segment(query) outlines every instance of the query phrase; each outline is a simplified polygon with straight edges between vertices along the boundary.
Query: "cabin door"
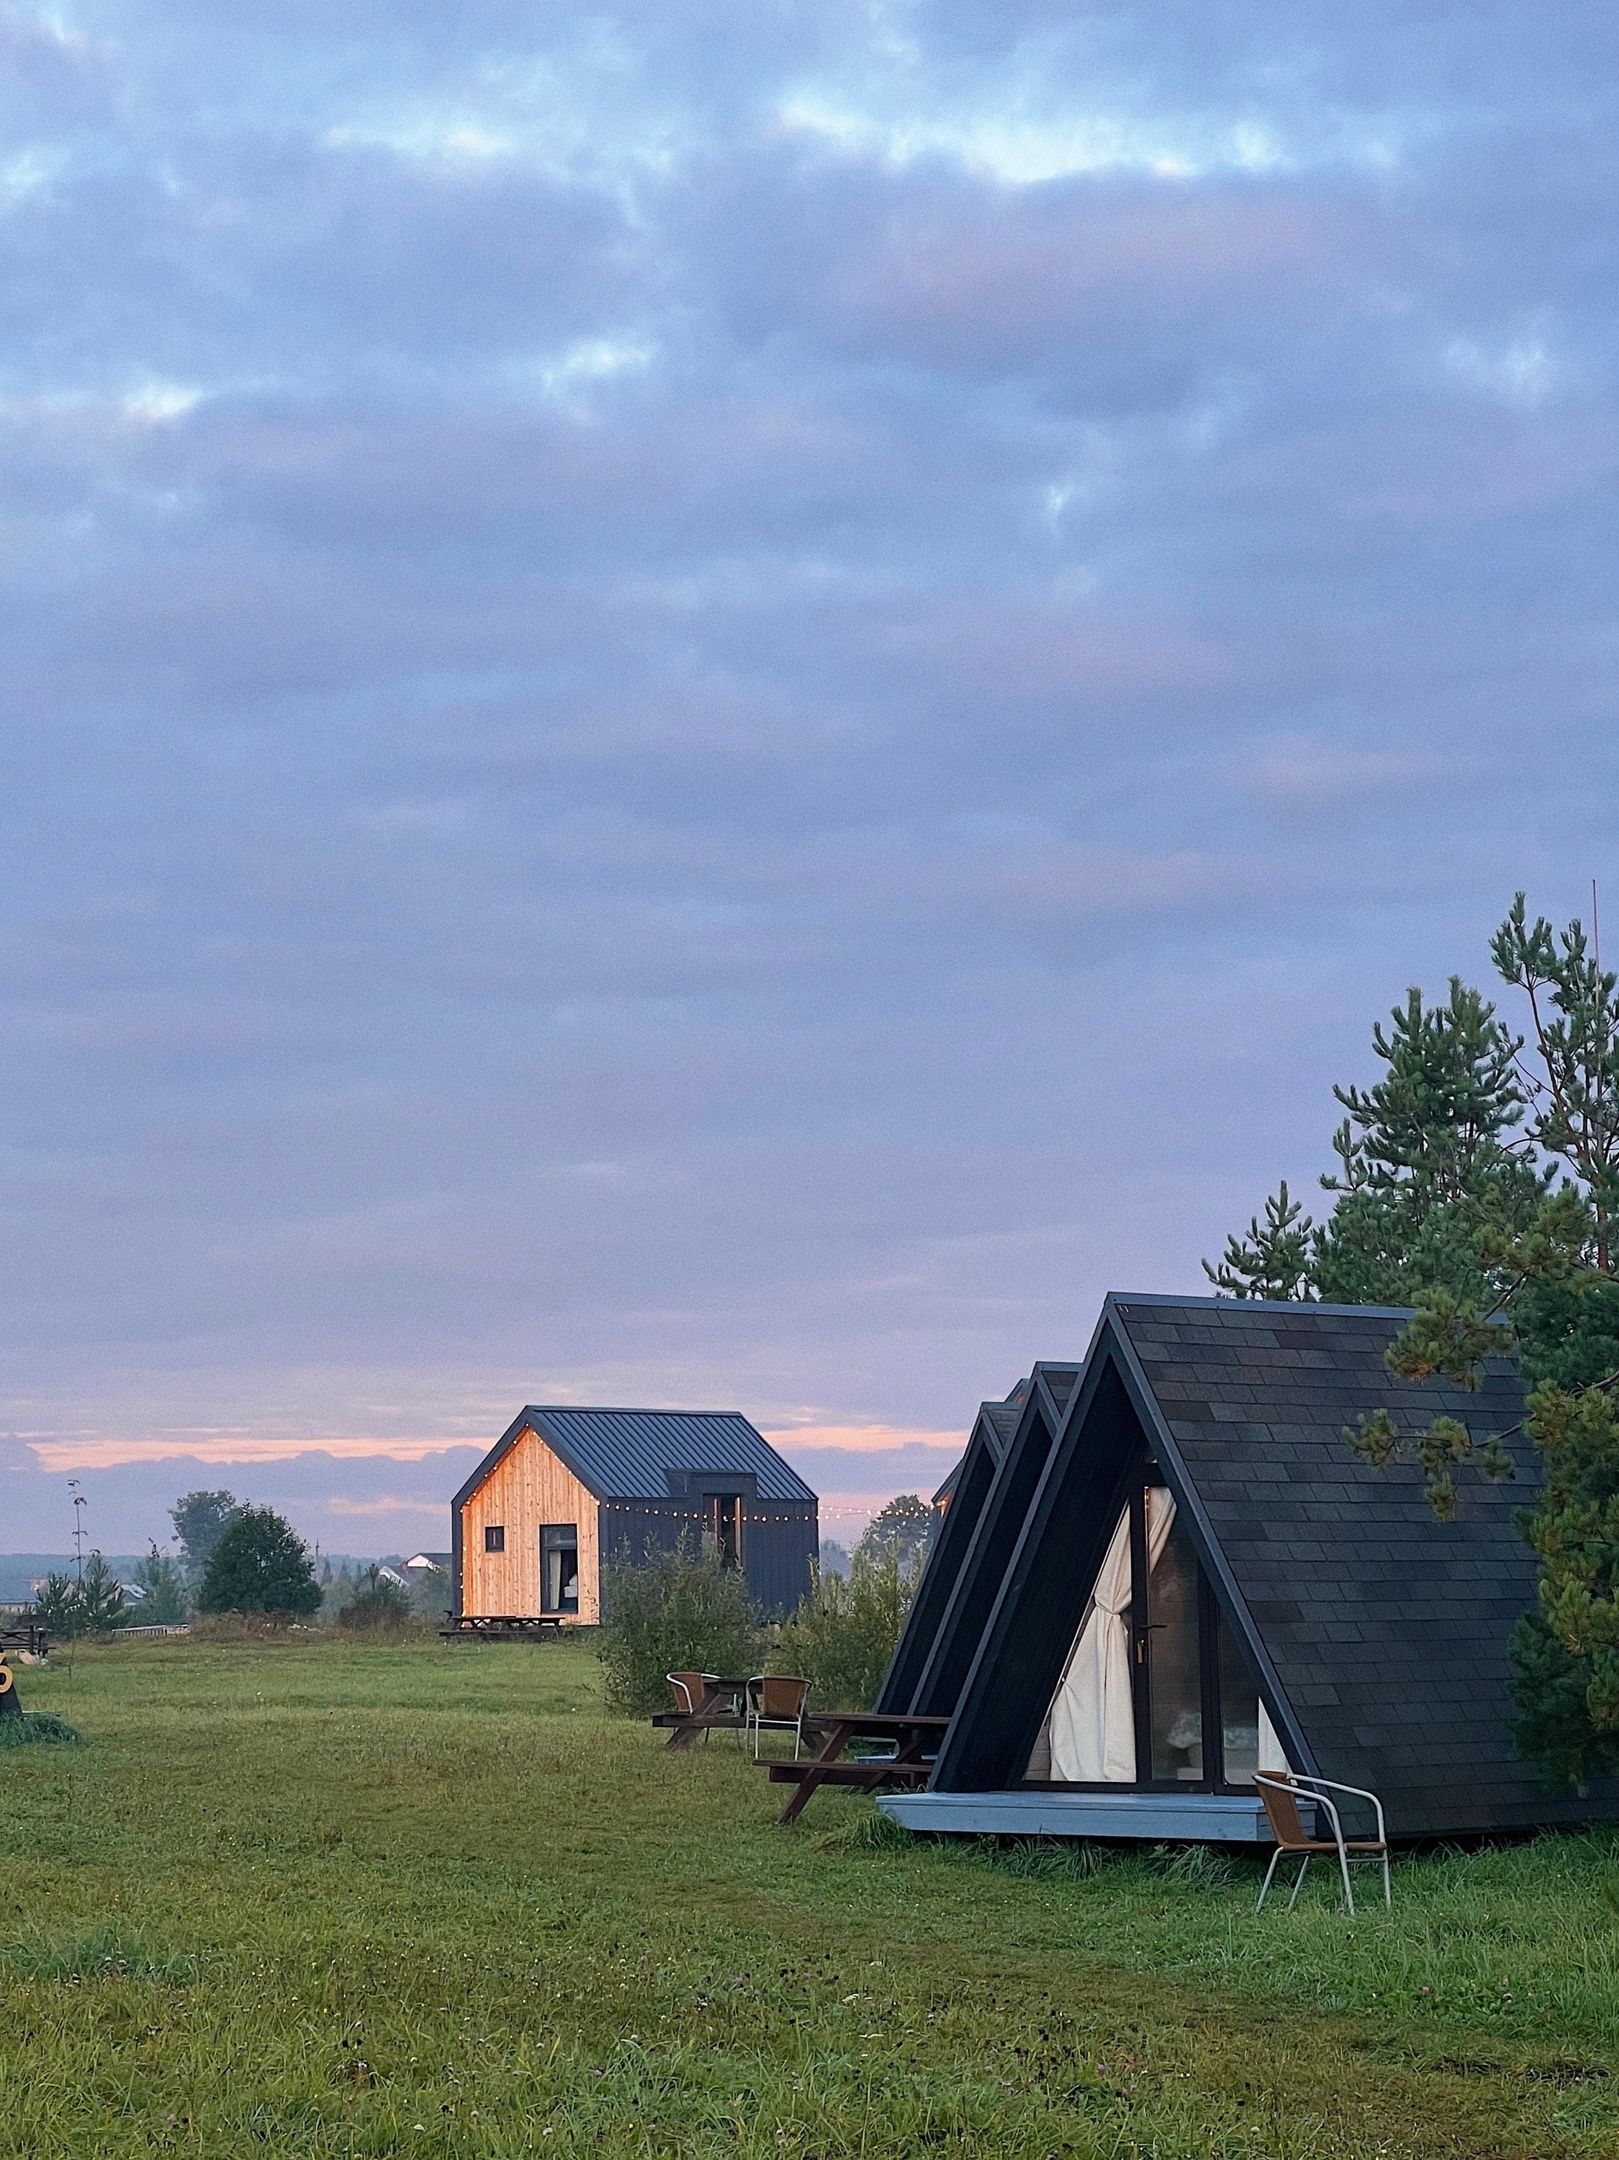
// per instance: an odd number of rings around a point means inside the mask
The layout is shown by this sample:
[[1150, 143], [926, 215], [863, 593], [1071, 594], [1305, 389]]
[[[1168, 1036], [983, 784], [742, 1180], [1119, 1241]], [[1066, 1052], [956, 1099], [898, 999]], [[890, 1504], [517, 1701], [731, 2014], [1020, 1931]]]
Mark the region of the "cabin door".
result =
[[541, 1527], [541, 1560], [542, 1614], [577, 1615], [579, 1607], [578, 1531], [576, 1524], [548, 1524]]

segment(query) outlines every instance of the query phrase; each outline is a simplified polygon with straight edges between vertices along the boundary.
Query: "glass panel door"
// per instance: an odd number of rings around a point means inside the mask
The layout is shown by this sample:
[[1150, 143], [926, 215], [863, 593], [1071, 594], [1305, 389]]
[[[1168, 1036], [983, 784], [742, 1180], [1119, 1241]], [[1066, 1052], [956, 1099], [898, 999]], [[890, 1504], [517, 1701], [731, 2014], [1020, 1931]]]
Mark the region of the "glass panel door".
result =
[[1259, 1703], [1257, 1686], [1238, 1638], [1222, 1610], [1218, 1614], [1218, 1658], [1224, 1781], [1228, 1784], [1251, 1785], [1259, 1763]]
[[741, 1533], [742, 1501], [740, 1495], [709, 1495], [707, 1502], [707, 1532], [722, 1568], [732, 1569], [741, 1566]]
[[1202, 1671], [1200, 1650], [1199, 1567], [1184, 1517], [1177, 1516], [1150, 1572], [1148, 1585], [1146, 1666], [1149, 1698], [1150, 1778], [1153, 1782], [1200, 1782], [1204, 1781]]
[[548, 1614], [576, 1614], [578, 1610], [578, 1538], [576, 1524], [542, 1526], [541, 1538], [542, 1584], [542, 1612]]

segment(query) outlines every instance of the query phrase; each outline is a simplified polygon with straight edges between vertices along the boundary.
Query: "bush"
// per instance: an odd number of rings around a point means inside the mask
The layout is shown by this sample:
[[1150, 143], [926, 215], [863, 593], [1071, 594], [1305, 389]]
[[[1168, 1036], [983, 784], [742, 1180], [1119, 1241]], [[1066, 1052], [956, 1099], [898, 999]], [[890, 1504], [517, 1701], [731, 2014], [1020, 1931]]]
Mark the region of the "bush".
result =
[[604, 1571], [602, 1620], [597, 1637], [608, 1706], [626, 1715], [643, 1716], [669, 1705], [666, 1674], [672, 1670], [704, 1670], [735, 1677], [758, 1670], [762, 1641], [755, 1609], [742, 1574], [722, 1567], [716, 1554], [698, 1552], [684, 1536], [675, 1548], [634, 1562], [627, 1546]]
[[240, 1510], [227, 1524], [209, 1558], [197, 1600], [198, 1611], [205, 1614], [233, 1613], [307, 1615], [320, 1607], [321, 1593], [307, 1549], [289, 1524], [268, 1507], [250, 1507]]
[[917, 1577], [894, 1557], [875, 1563], [856, 1555], [848, 1578], [815, 1567], [811, 1591], [783, 1627], [771, 1665], [811, 1682], [811, 1709], [867, 1709], [875, 1702], [893, 1655]]
[[32, 1744], [59, 1745], [80, 1745], [82, 1736], [56, 1712], [25, 1712], [19, 1715], [0, 1718], [0, 1747], [15, 1747]]
[[375, 1563], [360, 1576], [354, 1597], [338, 1609], [337, 1623], [340, 1627], [365, 1632], [397, 1632], [412, 1622], [414, 1616], [410, 1598], [406, 1591], [383, 1574]]

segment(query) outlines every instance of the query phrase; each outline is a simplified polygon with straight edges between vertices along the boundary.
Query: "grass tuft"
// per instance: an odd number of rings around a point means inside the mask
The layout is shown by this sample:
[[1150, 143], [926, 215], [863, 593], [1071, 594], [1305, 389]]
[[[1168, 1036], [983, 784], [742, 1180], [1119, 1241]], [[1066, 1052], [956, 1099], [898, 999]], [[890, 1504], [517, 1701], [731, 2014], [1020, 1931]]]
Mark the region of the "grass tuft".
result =
[[82, 1735], [56, 1712], [23, 1712], [19, 1717], [8, 1717], [0, 1721], [0, 1748], [15, 1748], [33, 1744], [58, 1745], [82, 1745]]
[[815, 1850], [824, 1853], [847, 1853], [888, 1849], [910, 1845], [914, 1842], [912, 1834], [869, 1800], [851, 1804], [842, 1820], [830, 1828], [817, 1833], [814, 1839]]
[[22, 1977], [74, 1984], [97, 1979], [146, 1979], [180, 1987], [196, 1980], [198, 1969], [196, 1959], [151, 1948], [142, 1936], [105, 1925], [74, 1938], [35, 1938], [9, 1943], [0, 1948], [0, 1957], [8, 1968]]

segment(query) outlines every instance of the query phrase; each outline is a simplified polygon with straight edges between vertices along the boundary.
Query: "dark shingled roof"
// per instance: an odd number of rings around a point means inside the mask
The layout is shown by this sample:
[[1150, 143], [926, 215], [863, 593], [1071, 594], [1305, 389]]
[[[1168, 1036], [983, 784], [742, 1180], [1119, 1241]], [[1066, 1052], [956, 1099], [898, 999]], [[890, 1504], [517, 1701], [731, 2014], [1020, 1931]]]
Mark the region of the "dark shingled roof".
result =
[[[1115, 1295], [1107, 1299], [1084, 1384], [1074, 1391], [1059, 1441], [940, 1758], [940, 1786], [967, 1791], [997, 1761], [1007, 1783], [1021, 1775], [1022, 1720], [1050, 1695], [1065, 1652], [1040, 1614], [1053, 1584], [1072, 1574], [1075, 1521], [1057, 1496], [1064, 1490], [1112, 1493], [1106, 1462], [1126, 1460], [1125, 1401], [1185, 1510], [1207, 1566], [1262, 1675], [1280, 1731], [1292, 1733], [1299, 1766], [1380, 1792], [1396, 1836], [1518, 1828], [1619, 1813], [1619, 1783], [1599, 1780], [1588, 1798], [1550, 1794], [1511, 1748], [1508, 1645], [1516, 1619], [1536, 1604], [1537, 1562], [1514, 1522], [1539, 1485], [1538, 1451], [1518, 1432], [1508, 1439], [1517, 1477], [1492, 1486], [1473, 1463], [1458, 1467], [1455, 1520], [1436, 1520], [1415, 1464], [1379, 1469], [1356, 1459], [1344, 1434], [1364, 1413], [1384, 1408], [1412, 1435], [1442, 1414], [1458, 1418], [1479, 1442], [1519, 1426], [1525, 1398], [1512, 1361], [1492, 1360], [1474, 1394], [1444, 1383], [1404, 1383], [1389, 1373], [1384, 1354], [1410, 1315], [1394, 1309]], [[1041, 1525], [1066, 1521], [1060, 1555]], [[1107, 1528], [1098, 1513], [1080, 1543], [1100, 1542]]]
[[1536, 1560], [1513, 1521], [1538, 1481], [1534, 1448], [1519, 1436], [1510, 1442], [1519, 1474], [1511, 1484], [1491, 1485], [1472, 1467], [1458, 1470], [1455, 1520], [1436, 1520], [1415, 1464], [1379, 1469], [1355, 1459], [1343, 1435], [1363, 1413], [1385, 1407], [1408, 1432], [1443, 1414], [1458, 1418], [1479, 1442], [1520, 1423], [1524, 1396], [1511, 1361], [1492, 1360], [1476, 1394], [1442, 1383], [1404, 1383], [1389, 1373], [1384, 1355], [1409, 1315], [1381, 1309], [1118, 1298], [1110, 1301], [1252, 1620], [1323, 1773], [1381, 1791], [1402, 1823], [1434, 1830], [1546, 1819], [1536, 1772], [1513, 1754], [1508, 1729], [1508, 1642], [1517, 1617], [1536, 1603]]
[[527, 1405], [456, 1497], [461, 1506], [526, 1429], [533, 1428], [597, 1498], [666, 1501], [671, 1497], [671, 1475], [739, 1473], [756, 1477], [758, 1498], [814, 1504], [817, 1496], [743, 1415], [732, 1413]]

